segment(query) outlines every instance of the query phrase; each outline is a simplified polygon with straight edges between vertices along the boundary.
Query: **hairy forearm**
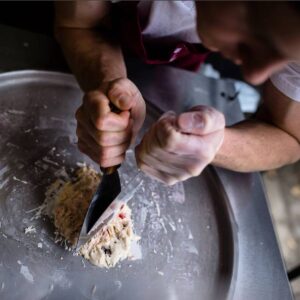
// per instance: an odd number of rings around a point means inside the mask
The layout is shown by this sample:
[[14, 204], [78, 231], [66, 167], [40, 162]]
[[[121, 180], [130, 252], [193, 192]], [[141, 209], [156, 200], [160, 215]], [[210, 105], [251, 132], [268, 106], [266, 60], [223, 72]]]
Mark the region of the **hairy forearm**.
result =
[[272, 125], [256, 120], [249, 120], [237, 124], [229, 128], [226, 128], [224, 141], [213, 162], [214, 165], [237, 171], [244, 172], [258, 171], [272, 169], [288, 164], [293, 163], [300, 159], [300, 144], [295, 138], [284, 131]]
[[119, 45], [112, 39], [107, 37], [102, 33], [92, 29], [87, 29], [65, 28], [56, 28], [56, 37], [62, 48], [67, 61], [72, 71], [76, 77], [81, 87], [85, 92], [105, 86], [106, 82], [119, 78], [126, 77], [126, 69], [121, 49]]

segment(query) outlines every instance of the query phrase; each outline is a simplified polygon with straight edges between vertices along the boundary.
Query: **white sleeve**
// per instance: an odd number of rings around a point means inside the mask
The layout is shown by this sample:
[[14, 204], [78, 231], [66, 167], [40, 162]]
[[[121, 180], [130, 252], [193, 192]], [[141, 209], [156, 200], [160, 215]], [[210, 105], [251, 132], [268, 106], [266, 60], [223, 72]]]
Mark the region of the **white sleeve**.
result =
[[291, 62], [281, 70], [273, 75], [270, 78], [275, 87], [288, 97], [292, 99], [292, 100], [299, 101], [300, 103], [300, 62]]

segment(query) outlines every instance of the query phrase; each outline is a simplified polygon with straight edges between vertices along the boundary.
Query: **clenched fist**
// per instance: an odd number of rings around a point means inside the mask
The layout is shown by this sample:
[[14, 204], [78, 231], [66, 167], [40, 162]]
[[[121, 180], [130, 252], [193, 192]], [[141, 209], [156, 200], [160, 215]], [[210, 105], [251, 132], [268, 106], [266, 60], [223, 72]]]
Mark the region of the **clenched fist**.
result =
[[194, 176], [198, 176], [207, 165], [211, 163], [222, 144], [224, 136], [225, 120], [223, 114], [211, 107], [203, 106], [196, 106], [189, 111], [176, 116], [174, 112], [167, 112], [155, 123], [145, 135], [140, 143], [136, 148], [136, 158], [139, 168], [147, 174], [164, 183], [171, 185]]
[[[78, 144], [79, 149], [102, 167], [109, 167], [119, 164], [124, 160], [126, 151], [135, 138], [144, 121], [145, 115], [145, 103], [143, 98], [137, 87], [129, 79], [121, 78], [108, 83], [106, 89], [91, 91], [84, 95], [83, 103], [76, 112]], [[118, 113], [112, 112], [111, 108], [113, 104], [119, 111]]]

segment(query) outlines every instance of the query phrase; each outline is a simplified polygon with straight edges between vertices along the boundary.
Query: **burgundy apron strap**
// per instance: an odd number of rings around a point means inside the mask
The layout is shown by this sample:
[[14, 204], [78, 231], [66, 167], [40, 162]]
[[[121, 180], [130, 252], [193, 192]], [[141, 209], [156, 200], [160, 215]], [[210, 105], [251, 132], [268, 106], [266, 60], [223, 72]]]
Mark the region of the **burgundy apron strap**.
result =
[[140, 24], [137, 5], [139, 1], [122, 1], [112, 4], [113, 25], [120, 41], [124, 52], [130, 55], [138, 56], [140, 58], [147, 64], [168, 64], [177, 67], [193, 71], [197, 70], [201, 64], [206, 58], [208, 53], [206, 49], [199, 44], [191, 44], [180, 40], [170, 43], [146, 43], [143, 41], [141, 24]]

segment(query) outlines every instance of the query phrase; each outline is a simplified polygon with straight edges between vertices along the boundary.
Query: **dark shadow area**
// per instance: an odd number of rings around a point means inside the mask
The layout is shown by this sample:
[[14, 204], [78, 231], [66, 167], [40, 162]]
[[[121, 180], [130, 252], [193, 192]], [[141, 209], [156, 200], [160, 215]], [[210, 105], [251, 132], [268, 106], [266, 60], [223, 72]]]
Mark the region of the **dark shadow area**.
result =
[[8, 25], [33, 32], [45, 34], [49, 36], [53, 36], [54, 5], [53, 1], [4, 1], [0, 3], [0, 23], [4, 25]]

